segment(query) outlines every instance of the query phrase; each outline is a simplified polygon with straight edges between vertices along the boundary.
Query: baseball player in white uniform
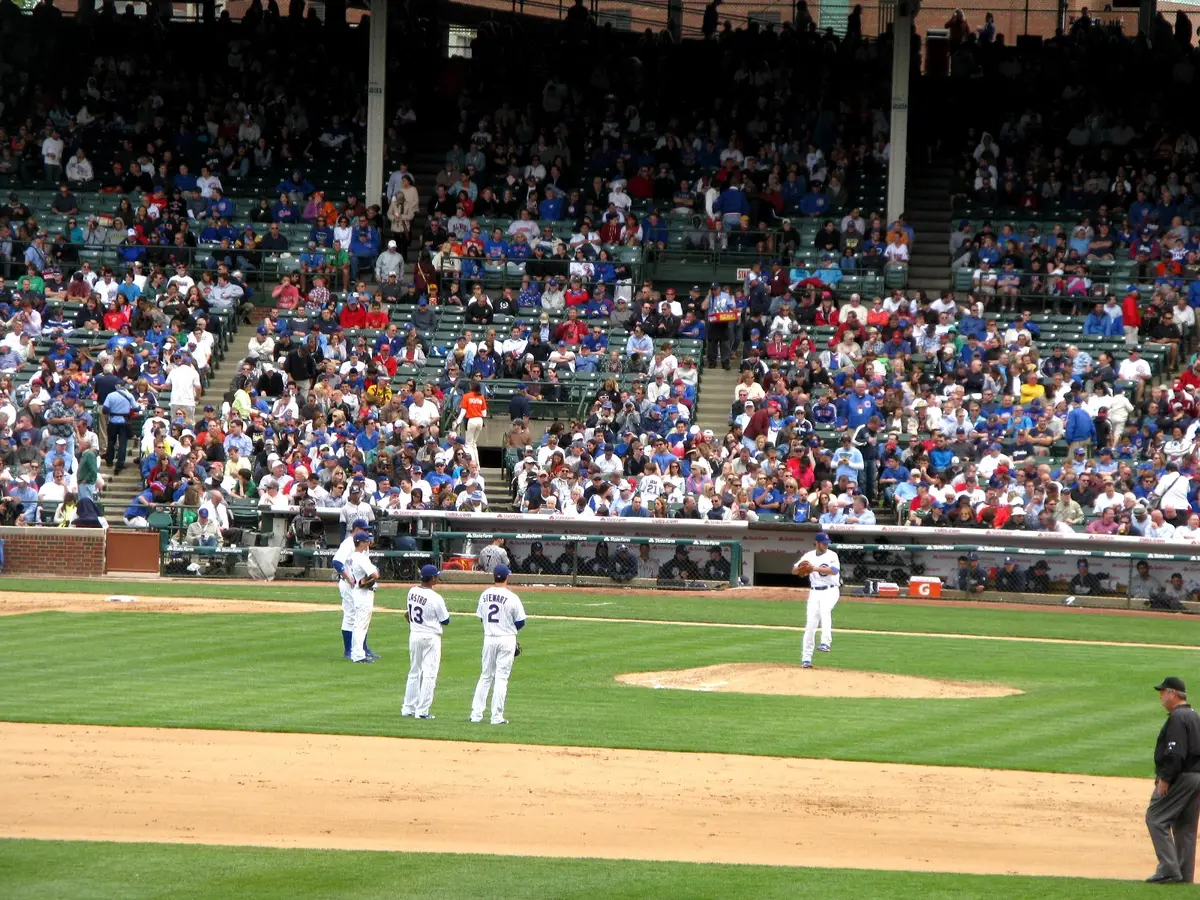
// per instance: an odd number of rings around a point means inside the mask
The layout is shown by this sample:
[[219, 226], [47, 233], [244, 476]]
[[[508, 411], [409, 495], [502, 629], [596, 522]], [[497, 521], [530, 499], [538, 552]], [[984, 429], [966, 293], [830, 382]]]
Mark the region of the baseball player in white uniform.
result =
[[441, 657], [441, 635], [450, 618], [444, 599], [434, 588], [438, 580], [438, 568], [434, 565], [424, 565], [421, 570], [422, 583], [409, 589], [405, 617], [410, 626], [409, 648], [410, 652], [410, 667], [401, 715], [424, 719], [436, 718], [430, 713]]
[[[810, 576], [810, 591], [807, 603], [807, 618], [803, 641], [802, 668], [812, 668], [814, 648], [826, 653], [831, 650], [832, 612], [839, 600], [840, 562], [836, 553], [829, 549], [830, 537], [826, 532], [819, 532], [815, 537], [816, 548], [804, 554], [793, 567], [793, 574], [797, 574], [802, 563], [807, 562], [813, 566]], [[815, 644], [818, 623], [821, 629], [821, 642], [818, 648]]]
[[351, 646], [354, 611], [353, 599], [351, 593], [353, 585], [346, 567], [355, 550], [354, 534], [367, 528], [369, 523], [364, 519], [358, 519], [353, 522], [346, 535], [333, 556], [331, 564], [337, 576], [337, 584], [342, 604], [343, 614], [341, 629], [344, 647], [344, 659], [351, 659]]
[[360, 531], [353, 535], [355, 550], [346, 566], [353, 584], [351, 591], [354, 610], [352, 626], [351, 661], [358, 663], [371, 663], [375, 660], [365, 652], [365, 640], [373, 609], [375, 585], [379, 576], [379, 571], [370, 560], [369, 553], [371, 538], [368, 533]]
[[[342, 597], [342, 655], [350, 659], [350, 637], [354, 628], [354, 597], [350, 592], [354, 586], [346, 569], [346, 565], [354, 554], [354, 532], [363, 532], [372, 525], [363, 518], [356, 518], [346, 533], [346, 539], [338, 545], [331, 563], [337, 573], [337, 593]], [[365, 637], [362, 640], [362, 649], [372, 659], [379, 659], [379, 655], [372, 650]]]
[[476, 615], [482, 622], [484, 635], [481, 673], [473, 698], [470, 721], [477, 723], [482, 721], [489, 690], [492, 689], [491, 725], [507, 725], [504, 713], [507, 690], [514, 659], [518, 651], [517, 632], [525, 626], [525, 612], [518, 596], [507, 588], [511, 572], [507, 565], [496, 566], [493, 575], [495, 584], [482, 592], [478, 602]]

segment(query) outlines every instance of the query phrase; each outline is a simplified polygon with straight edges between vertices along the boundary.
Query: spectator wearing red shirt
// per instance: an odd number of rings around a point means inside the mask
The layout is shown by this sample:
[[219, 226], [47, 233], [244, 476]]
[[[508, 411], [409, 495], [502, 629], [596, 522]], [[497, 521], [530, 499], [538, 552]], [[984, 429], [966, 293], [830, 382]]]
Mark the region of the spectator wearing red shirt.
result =
[[624, 225], [624, 222], [620, 214], [613, 207], [606, 215], [606, 221], [602, 226], [599, 233], [600, 242], [603, 244], [615, 244], [621, 242], [621, 232]]
[[283, 274], [281, 283], [272, 290], [272, 296], [276, 303], [277, 308], [283, 310], [293, 310], [298, 307], [300, 300], [300, 294], [298, 289], [292, 282], [291, 275]]
[[366, 328], [385, 329], [389, 323], [389, 316], [388, 312], [384, 310], [380, 301], [376, 300], [371, 305], [370, 311], [366, 314]]
[[570, 287], [564, 293], [564, 300], [567, 308], [585, 306], [590, 298], [588, 290], [582, 286], [581, 279], [577, 276], [571, 279]]
[[571, 307], [568, 311], [568, 318], [555, 329], [555, 340], [565, 342], [573, 346], [578, 346], [582, 340], [589, 332], [589, 328], [586, 322], [578, 318], [577, 311]]
[[790, 348], [790, 358], [797, 359], [805, 354], [815, 352], [816, 344], [804, 333], [794, 339]]
[[118, 331], [123, 325], [130, 325], [131, 309], [124, 297], [118, 296], [114, 302], [114, 306], [103, 316], [103, 325], [107, 330]]
[[375, 363], [386, 370], [390, 376], [395, 377], [398, 366], [398, 361], [396, 357], [392, 356], [390, 344], [386, 341], [380, 345], [377, 355], [373, 358]]
[[887, 310], [883, 308], [883, 301], [881, 297], [876, 297], [873, 302], [872, 306], [867, 314], [866, 324], [881, 329], [886, 328], [889, 324], [891, 313]]
[[634, 198], [641, 200], [648, 200], [653, 196], [654, 186], [649, 167], [642, 166], [629, 181], [627, 187], [627, 193]]
[[783, 361], [791, 358], [792, 354], [791, 346], [786, 340], [781, 332], [774, 332], [766, 348], [766, 355], [768, 359]]
[[839, 324], [839, 313], [830, 296], [824, 295], [817, 309], [815, 315], [815, 324], [819, 326], [835, 326]]
[[358, 329], [366, 327], [367, 313], [365, 306], [359, 300], [357, 294], [351, 293], [339, 316], [339, 324], [344, 329]]

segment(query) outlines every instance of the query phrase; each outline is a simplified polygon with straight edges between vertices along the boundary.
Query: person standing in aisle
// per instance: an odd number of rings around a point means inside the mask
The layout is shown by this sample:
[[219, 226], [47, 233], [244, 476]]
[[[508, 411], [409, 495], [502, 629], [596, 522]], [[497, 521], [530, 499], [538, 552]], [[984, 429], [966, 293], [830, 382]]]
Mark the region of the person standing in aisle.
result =
[[[810, 591], [807, 603], [807, 618], [803, 641], [802, 668], [812, 668], [814, 648], [824, 652], [831, 652], [832, 630], [832, 611], [839, 599], [840, 571], [840, 562], [836, 553], [829, 549], [830, 537], [826, 532], [819, 532], [815, 537], [815, 549], [804, 554], [793, 568], [793, 574], [800, 576], [807, 575], [810, 580]], [[815, 648], [817, 626], [821, 628], [821, 644]]]
[[456, 427], [465, 421], [465, 448], [475, 461], [479, 462], [478, 442], [487, 414], [488, 406], [486, 397], [483, 392], [481, 379], [473, 378], [469, 390], [461, 399], [459, 412], [455, 423]]
[[434, 588], [438, 580], [438, 568], [433, 565], [424, 565], [420, 572], [422, 583], [409, 589], [407, 597], [405, 617], [410, 626], [410, 667], [401, 715], [424, 719], [435, 719], [430, 712], [441, 659], [441, 638], [444, 627], [451, 623], [444, 599]]
[[504, 715], [508, 684], [514, 659], [521, 653], [516, 634], [525, 626], [525, 612], [518, 596], [507, 587], [511, 572], [507, 565], [498, 565], [493, 573], [494, 585], [481, 592], [476, 614], [482, 623], [484, 635], [481, 673], [473, 698], [470, 720], [475, 724], [482, 721], [489, 690], [492, 690], [491, 725], [508, 725]]
[[1155, 785], [1145, 818], [1158, 860], [1156, 872], [1146, 880], [1150, 883], [1193, 883], [1194, 875], [1197, 829], [1200, 818], [1200, 716], [1188, 703], [1185, 683], [1177, 677], [1167, 677], [1154, 689], [1159, 692], [1161, 704], [1167, 712], [1167, 719], [1159, 733], [1154, 751]]

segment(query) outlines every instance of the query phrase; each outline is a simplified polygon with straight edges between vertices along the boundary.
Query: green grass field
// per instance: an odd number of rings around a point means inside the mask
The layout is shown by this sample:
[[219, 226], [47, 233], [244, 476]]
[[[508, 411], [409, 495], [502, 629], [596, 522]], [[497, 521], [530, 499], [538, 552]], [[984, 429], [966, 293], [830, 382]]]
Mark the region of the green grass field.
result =
[[[835, 626], [843, 628], [1153, 643], [1200, 647], [1200, 618], [1169, 615], [1141, 617], [1101, 615], [1080, 609], [1060, 613], [1034, 608], [1027, 610], [945, 607], [859, 602], [845, 596], [837, 609]], [[548, 591], [528, 594], [524, 597], [529, 614], [701, 622], [804, 626], [804, 603], [754, 599], [749, 593], [700, 595], [589, 593], [584, 589], [564, 588], [562, 594]], [[223, 584], [219, 582], [132, 582], [122, 585], [101, 581], [65, 579], [48, 582], [34, 579], [0, 578], [0, 591], [52, 591], [97, 594], [129, 593], [146, 596], [201, 597], [325, 603], [336, 606], [337, 596], [333, 585], [309, 584]], [[443, 586], [441, 590], [452, 611], [473, 612], [480, 589]], [[376, 606], [403, 608], [406, 588], [386, 587], [377, 591]]]
[[[478, 623], [459, 615], [447, 631], [433, 723], [398, 717], [407, 665], [407, 630], [400, 616], [381, 612], [373, 623], [371, 644], [385, 657], [377, 666], [353, 666], [342, 661], [337, 613], [175, 615], [130, 611], [113, 614], [36, 613], [4, 619], [0, 635], [0, 720], [11, 721], [335, 733], [828, 758], [1147, 777], [1151, 774], [1150, 752], [1162, 715], [1151, 687], [1169, 673], [1193, 680], [1200, 660], [1200, 622], [1184, 617], [1153, 618], [845, 602], [835, 612], [835, 627], [908, 633], [835, 635], [834, 653], [818, 662], [845, 668], [1011, 685], [1026, 693], [1006, 698], [922, 701], [781, 697], [655, 690], [617, 685], [615, 674], [736, 662], [799, 662], [800, 636], [796, 631], [671, 625], [669, 620], [802, 626], [804, 605], [729, 596], [701, 597], [531, 592], [524, 598], [531, 617], [508, 697], [509, 729], [479, 728], [465, 722], [482, 642]], [[824, 897], [1125, 897], [1140, 889], [1127, 883], [753, 867], [561, 860], [18, 841], [0, 841], [0, 897], [527, 897], [794, 897], [815, 889]], [[0, 589], [335, 602], [333, 587], [0, 580]], [[1021, 636], [1163, 644], [1145, 648], [924, 637], [914, 632]], [[473, 610], [477, 590], [446, 589], [453, 610]], [[538, 615], [643, 619], [638, 622], [539, 620]], [[404, 593], [395, 587], [379, 592], [380, 605], [399, 607]]]
[[159, 900], [170, 897], [192, 900], [327, 898], [362, 900], [497, 898], [551, 898], [565, 900], [657, 898], [751, 898], [765, 900], [818, 896], [824, 900], [883, 898], [922, 900], [990, 900], [1023, 897], [1045, 900], [1120, 900], [1151, 895], [1163, 888], [1114, 881], [722, 865], [459, 855], [350, 852], [169, 845], [31, 841], [0, 841], [0, 880], [6, 900], [110, 900]]
[[[397, 716], [407, 668], [407, 631], [401, 616], [381, 614], [374, 620], [371, 643], [385, 660], [369, 668], [342, 661], [338, 614], [199, 615], [38, 613], [7, 620], [0, 636], [0, 719], [20, 721], [388, 735], [650, 749], [724, 752], [1145, 776], [1147, 744], [1160, 717], [1151, 687], [1167, 673], [1186, 671], [1195, 651], [973, 641], [885, 635], [853, 635], [836, 639], [834, 653], [818, 662], [854, 669], [1009, 684], [1027, 693], [1007, 698], [927, 701], [827, 699], [654, 690], [615, 684], [619, 673], [684, 668], [737, 661], [798, 662], [800, 637], [796, 632], [675, 626], [654, 623], [533, 621], [521, 635], [524, 648], [510, 687], [508, 715], [515, 727], [502, 730], [471, 728], [466, 721], [482, 641], [479, 627], [468, 617], [456, 617], [447, 631], [433, 722], [414, 722]], [[797, 729], [796, 722], [812, 717], [834, 727]]]

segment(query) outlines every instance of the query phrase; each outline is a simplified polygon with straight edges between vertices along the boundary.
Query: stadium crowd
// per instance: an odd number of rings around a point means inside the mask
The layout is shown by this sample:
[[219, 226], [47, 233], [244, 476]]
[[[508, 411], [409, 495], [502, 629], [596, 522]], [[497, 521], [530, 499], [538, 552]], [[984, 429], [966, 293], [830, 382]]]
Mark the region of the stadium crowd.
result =
[[[164, 105], [123, 109], [120, 59], [98, 63], [102, 78], [33, 133], [26, 124], [4, 132], [14, 180], [66, 178], [52, 209], [66, 218], [62, 233], [46, 234], [15, 189], [0, 222], [0, 244], [22, 276], [1, 289], [11, 333], [0, 351], [0, 400], [9, 400], [10, 505], [28, 520], [59, 461], [76, 497], [94, 496], [96, 453], [120, 470], [123, 437], [132, 432], [145, 488], [122, 518], [141, 525], [160, 503], [207, 510], [195, 541], [231, 540], [230, 500], [276, 510], [339, 507], [344, 524], [408, 507], [483, 511], [500, 495], [537, 515], [760, 519], [836, 524], [907, 523], [1191, 538], [1200, 479], [1194, 479], [1200, 364], [1192, 359], [1194, 293], [1090, 292], [1070, 310], [1088, 335], [1122, 339], [1099, 353], [1042, 339], [1045, 317], [1030, 313], [1024, 291], [943, 291], [936, 299], [897, 288], [864, 299], [833, 276], [873, 256], [901, 263], [915, 233], [904, 219], [887, 225], [836, 191], [887, 162], [886, 124], [855, 68], [878, 69], [877, 44], [837, 43], [825, 64], [847, 78], [812, 97], [792, 90], [805, 71], [789, 50], [821, 40], [810, 34], [751, 30], [730, 38], [721, 72], [702, 75], [701, 87], [732, 75], [708, 100], [709, 118], [672, 116], [662, 92], [682, 83], [677, 73], [633, 105], [638, 80], [591, 71], [591, 81], [550, 77], [524, 105], [473, 76], [460, 102], [461, 126], [441, 172], [427, 185], [400, 163], [380, 204], [326, 196], [305, 173], [311, 161], [352, 155], [360, 122], [316, 114], [285, 94], [276, 104], [212, 103], [204, 116], [167, 121]], [[638, 263], [620, 251], [667, 252], [671, 214], [690, 224], [707, 246], [747, 254], [746, 278], [681, 290], [635, 277]], [[309, 240], [271, 292], [272, 305], [244, 345], [225, 401], [201, 402], [218, 349], [254, 291], [246, 273], [299, 227]], [[724, 428], [693, 422], [703, 358], [741, 371]], [[222, 179], [252, 174], [262, 141], [277, 161], [259, 173], [274, 182], [238, 234], [246, 199], [227, 196]], [[487, 418], [511, 421], [503, 446], [510, 484], [484, 484], [479, 443]], [[120, 262], [95, 268], [84, 255], [94, 223], [74, 240], [85, 195], [114, 206], [94, 224]], [[565, 415], [537, 434], [533, 406], [570, 397], [585, 376], [596, 376], [582, 416]], [[1160, 342], [1184, 370], [1175, 383], [1157, 384], [1140, 348]], [[644, 68], [693, 50], [645, 43]], [[480, 41], [477, 73], [513, 49]], [[417, 114], [402, 103], [395, 119], [396, 148]], [[97, 347], [69, 340], [102, 328], [114, 333]], [[803, 244], [789, 217], [821, 223]], [[520, 382], [499, 401], [496, 383]]]

